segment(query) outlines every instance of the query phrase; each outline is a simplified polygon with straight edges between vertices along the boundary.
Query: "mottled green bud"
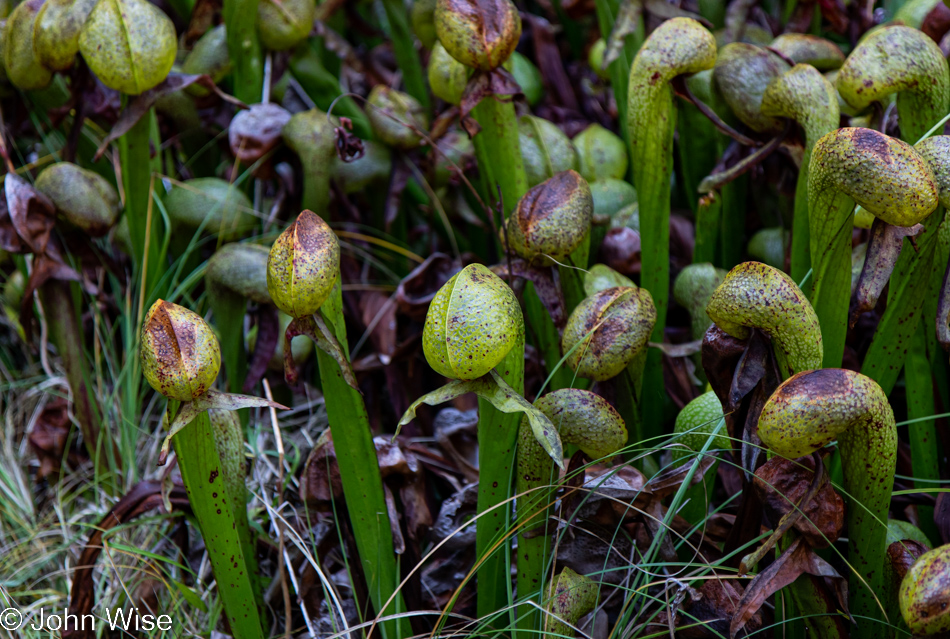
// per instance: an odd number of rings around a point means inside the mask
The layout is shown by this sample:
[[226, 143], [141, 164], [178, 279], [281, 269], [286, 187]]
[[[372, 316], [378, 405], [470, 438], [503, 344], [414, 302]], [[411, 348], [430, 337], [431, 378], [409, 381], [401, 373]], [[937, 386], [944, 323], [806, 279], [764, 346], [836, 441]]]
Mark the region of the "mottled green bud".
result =
[[950, 631], [950, 545], [944, 545], [925, 553], [915, 562], [902, 581], [899, 592], [899, 602], [902, 615], [909, 629], [915, 636], [930, 636]]
[[632, 280], [604, 264], [593, 264], [584, 275], [584, 291], [586, 296], [591, 296], [606, 289], [616, 287], [629, 287], [633, 288], [636, 286]]
[[553, 123], [538, 117], [527, 115], [519, 118], [519, 142], [529, 187], [534, 186], [560, 172], [578, 168], [577, 153], [569, 138]]
[[610, 72], [603, 65], [606, 48], [606, 40], [599, 37], [589, 51], [588, 56], [588, 64], [594, 73], [603, 80], [610, 80]]
[[741, 121], [754, 130], [760, 132], [773, 132], [782, 130], [782, 122], [776, 118], [764, 115], [761, 110], [762, 97], [769, 84], [791, 68], [781, 57], [765, 48], [743, 43], [732, 43], [724, 47], [719, 51], [713, 74], [716, 83], [729, 107]]
[[160, 299], [154, 303], [148, 312], [142, 329], [141, 358], [143, 373], [150, 385], [157, 391], [169, 399], [180, 401], [192, 401], [205, 393], [215, 381], [220, 367], [220, 349], [211, 327], [197, 314], [180, 306]]
[[594, 206], [595, 219], [600, 223], [607, 223], [624, 209], [638, 202], [637, 191], [633, 186], [624, 180], [608, 178], [591, 183], [590, 185]]
[[194, 230], [202, 227], [205, 233], [217, 234], [225, 241], [232, 241], [240, 238], [258, 225], [258, 218], [254, 215], [252, 202], [239, 188], [219, 178], [194, 178], [174, 187], [164, 198], [165, 207], [174, 227]]
[[727, 271], [715, 267], [709, 263], [690, 264], [682, 270], [675, 280], [673, 293], [675, 301], [689, 311], [692, 321], [692, 339], [701, 340], [713, 322], [705, 310], [714, 290], [723, 282]]
[[545, 615], [545, 635], [553, 637], [569, 637], [575, 634], [574, 628], [580, 619], [596, 607], [598, 595], [598, 584], [586, 576], [578, 574], [569, 568], [564, 568], [557, 578], [552, 580], [546, 592], [547, 596], [546, 609], [549, 614]]
[[232, 243], [220, 247], [208, 261], [205, 273], [205, 280], [209, 293], [213, 296], [228, 292], [232, 292], [259, 304], [268, 304], [272, 303], [267, 284], [267, 267], [269, 251], [266, 247], [247, 243]]
[[79, 38], [82, 27], [96, 3], [96, 0], [46, 0], [37, 14], [33, 32], [33, 42], [34, 52], [39, 63], [53, 71], [63, 71], [72, 66], [75, 56], [79, 50]]
[[316, 16], [316, 3], [312, 0], [260, 0], [258, 5], [257, 22], [261, 43], [267, 48], [274, 51], [281, 51], [289, 49], [308, 37], [313, 27], [314, 20]]
[[33, 46], [33, 33], [36, 16], [42, 6], [42, 0], [27, 0], [16, 7], [7, 19], [4, 37], [3, 57], [7, 75], [11, 83], [23, 90], [37, 90], [46, 87], [52, 79], [52, 72], [38, 61]]
[[579, 164], [579, 172], [588, 182], [595, 182], [604, 179], [623, 179], [627, 173], [628, 161], [626, 147], [622, 139], [610, 131], [595, 122], [573, 138], [573, 144], [577, 151]]
[[118, 194], [112, 184], [100, 175], [68, 162], [60, 162], [49, 166], [36, 178], [35, 187], [51, 199], [59, 212], [69, 223], [94, 237], [102, 236], [114, 225], [120, 211]]
[[786, 248], [789, 240], [789, 232], [780, 227], [762, 229], [756, 232], [750, 240], [747, 247], [748, 254], [755, 259], [778, 269], [784, 269]]
[[[674, 461], [690, 456], [694, 452], [700, 451], [705, 445], [706, 441], [718, 424], [719, 420], [723, 417], [723, 409], [720, 401], [714, 391], [708, 391], [688, 403], [677, 416], [674, 429], [676, 436], [673, 441], [681, 446], [672, 447], [672, 457]], [[710, 446], [709, 451], [731, 450], [732, 446], [726, 428], [721, 428], [719, 433], [715, 438]]]
[[434, 15], [436, 7], [436, 0], [414, 0], [410, 14], [411, 25], [416, 36], [425, 47], [432, 50], [434, 46], [438, 41], [434, 21]]
[[845, 57], [839, 46], [829, 40], [809, 34], [793, 33], [788, 33], [777, 36], [772, 42], [769, 47], [797, 64], [808, 64], [820, 71], [828, 71], [839, 68], [843, 64]]
[[521, 309], [514, 294], [505, 282], [481, 264], [471, 264], [451, 278], [437, 293], [430, 304], [423, 331], [423, 349], [429, 365], [438, 373], [448, 378], [466, 380], [477, 379], [492, 370], [524, 336], [524, 326]]
[[506, 61], [517, 46], [521, 33], [521, 18], [512, 0], [437, 0], [434, 18], [438, 38], [451, 56], [468, 67], [488, 71], [495, 69]]
[[602, 381], [616, 376], [646, 347], [656, 320], [656, 311], [651, 295], [646, 289], [618, 287], [604, 290], [584, 299], [575, 309], [568, 320], [562, 337], [562, 351], [567, 357], [567, 365], [580, 375], [598, 381]]
[[376, 85], [370, 93], [368, 99], [367, 116], [377, 138], [387, 145], [403, 149], [409, 149], [419, 146], [423, 139], [422, 134], [428, 132], [428, 121], [423, 106], [414, 98], [407, 94], [382, 85]]
[[161, 10], [146, 0], [98, 0], [82, 28], [79, 41], [80, 51], [89, 67], [106, 86], [129, 95], [137, 95], [155, 86], [165, 80], [174, 63], [177, 50], [177, 37], [173, 23]]
[[[205, 74], [210, 76], [215, 83], [219, 82], [231, 71], [232, 65], [228, 51], [225, 25], [221, 24], [207, 31], [195, 44], [182, 63], [182, 72], [186, 74]], [[186, 89], [194, 95], [201, 96], [209, 94], [209, 89], [193, 84]]]
[[428, 65], [428, 80], [433, 94], [449, 104], [459, 105], [468, 81], [469, 68], [451, 57], [442, 45], [438, 41], [433, 45]]
[[533, 106], [537, 104], [543, 96], [544, 90], [543, 79], [539, 69], [526, 57], [515, 51], [503, 66], [510, 71], [515, 80], [521, 88], [527, 102]]
[[782, 271], [758, 262], [747, 262], [736, 266], [727, 274], [723, 282], [713, 293], [705, 311], [722, 330], [738, 339], [749, 339], [751, 328], [757, 328], [770, 336], [783, 377], [799, 372], [821, 368], [823, 344], [818, 318], [807, 298], [794, 281]]
[[593, 205], [590, 189], [586, 181], [576, 171], [570, 170], [558, 174], [529, 190], [522, 198], [507, 223], [507, 240], [513, 251], [527, 260], [548, 257], [561, 263], [582, 243], [590, 228]]
[[330, 295], [339, 278], [340, 249], [336, 236], [324, 220], [310, 210], [304, 210], [298, 217], [276, 240], [270, 251], [267, 267], [267, 287], [274, 304], [281, 310], [295, 318], [307, 317], [317, 312]]

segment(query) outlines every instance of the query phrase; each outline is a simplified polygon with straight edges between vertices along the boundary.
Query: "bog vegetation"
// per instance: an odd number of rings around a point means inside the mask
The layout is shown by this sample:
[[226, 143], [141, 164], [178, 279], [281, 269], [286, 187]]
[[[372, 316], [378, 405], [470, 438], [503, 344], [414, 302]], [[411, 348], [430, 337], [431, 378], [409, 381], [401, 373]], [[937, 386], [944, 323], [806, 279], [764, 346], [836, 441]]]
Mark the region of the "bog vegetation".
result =
[[222, 0], [0, 0], [0, 99], [2, 330], [0, 334], [0, 633], [15, 637], [335, 637], [682, 637], [898, 638], [950, 634], [950, 219], [950, 66], [950, 8], [935, 0]]

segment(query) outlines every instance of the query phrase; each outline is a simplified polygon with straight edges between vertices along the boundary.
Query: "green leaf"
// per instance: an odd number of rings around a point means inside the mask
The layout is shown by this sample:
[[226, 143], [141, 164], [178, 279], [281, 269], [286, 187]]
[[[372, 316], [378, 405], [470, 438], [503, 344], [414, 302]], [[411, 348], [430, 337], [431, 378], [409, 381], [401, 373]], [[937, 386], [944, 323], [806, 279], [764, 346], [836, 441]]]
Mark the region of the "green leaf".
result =
[[415, 418], [418, 407], [424, 404], [432, 406], [444, 403], [468, 393], [473, 393], [489, 402], [497, 411], [508, 414], [524, 413], [539, 444], [560, 468], [564, 469], [562, 444], [556, 428], [545, 414], [531, 404], [504, 381], [498, 373], [493, 369], [490, 374], [473, 380], [453, 380], [446, 385], [421, 397], [412, 403], [400, 420], [397, 430]]
[[184, 598], [190, 605], [204, 613], [207, 613], [207, 607], [205, 604], [193, 589], [186, 585], [175, 580], [171, 580], [172, 584], [175, 585]]
[[174, 442], [182, 478], [187, 490], [190, 503], [201, 530], [218, 589], [218, 595], [223, 605], [234, 639], [264, 639], [253, 584], [237, 529], [236, 517], [246, 517], [246, 512], [233, 512], [223, 474], [226, 470], [219, 456], [214, 433], [207, 412], [202, 410], [196, 417], [176, 434]]

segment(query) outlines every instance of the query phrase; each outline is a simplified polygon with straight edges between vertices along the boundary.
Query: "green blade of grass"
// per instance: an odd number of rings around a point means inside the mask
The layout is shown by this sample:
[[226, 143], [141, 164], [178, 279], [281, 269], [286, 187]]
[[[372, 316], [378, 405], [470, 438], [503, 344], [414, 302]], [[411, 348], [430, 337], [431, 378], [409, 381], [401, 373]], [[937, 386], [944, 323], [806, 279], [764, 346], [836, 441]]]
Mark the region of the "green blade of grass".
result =
[[402, 74], [406, 92], [420, 102], [427, 113], [431, 106], [425, 74], [415, 47], [414, 38], [410, 28], [405, 3], [401, 0], [383, 0], [383, 4], [389, 24], [393, 47], [398, 66]]
[[503, 202], [505, 218], [512, 211], [528, 188], [520, 145], [517, 116], [512, 102], [503, 102], [493, 97], [489, 97], [480, 101], [472, 112], [482, 130], [472, 138], [481, 180], [488, 202], [497, 203], [500, 195]]
[[257, 31], [258, 0], [223, 0], [223, 15], [226, 26], [226, 35], [229, 57], [232, 62], [232, 69], [234, 96], [248, 104], [261, 102], [263, 82], [263, 67], [262, 50]]
[[149, 221], [149, 202], [151, 195], [151, 177], [152, 167], [150, 151], [152, 124], [155, 117], [154, 110], [150, 110], [118, 141], [120, 158], [123, 190], [125, 198], [125, 214], [128, 224], [134, 263], [140, 274], [145, 271], [143, 279], [144, 289], [139, 293], [144, 297], [145, 307], [151, 302], [152, 296], [156, 294], [155, 287], [163, 272], [160, 262], [160, 254], [163, 236], [161, 219], [154, 214]]

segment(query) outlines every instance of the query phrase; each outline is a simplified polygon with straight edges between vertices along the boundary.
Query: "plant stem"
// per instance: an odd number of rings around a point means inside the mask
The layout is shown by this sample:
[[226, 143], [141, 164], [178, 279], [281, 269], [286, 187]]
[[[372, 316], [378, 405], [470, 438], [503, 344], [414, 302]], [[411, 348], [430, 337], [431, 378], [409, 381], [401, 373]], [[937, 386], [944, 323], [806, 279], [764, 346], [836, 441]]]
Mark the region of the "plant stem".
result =
[[[203, 412], [174, 436], [174, 444], [183, 481], [206, 546], [225, 614], [235, 639], [263, 639], [264, 636], [256, 600], [256, 593], [239, 531], [239, 521], [242, 517], [246, 526], [246, 511], [242, 510], [229, 484], [228, 475], [233, 480], [237, 471], [243, 479], [243, 469], [233, 468], [232, 457], [220, 455], [215, 434], [207, 412]], [[174, 402], [169, 402], [169, 411], [174, 410]]]
[[[627, 112], [629, 77], [630, 68], [633, 60], [644, 41], [645, 33], [643, 22], [643, 15], [641, 14], [635, 33], [628, 36], [618, 58], [607, 67], [611, 78], [611, 84], [617, 106], [621, 137], [629, 144]], [[616, 21], [619, 7], [619, 3], [614, 0], [594, 0], [599, 28], [603, 38], [608, 39]]]
[[393, 47], [399, 69], [402, 73], [404, 85], [408, 94], [418, 100], [427, 113], [431, 107], [425, 75], [417, 52], [415, 47], [414, 38], [410, 29], [405, 3], [401, 0], [382, 0], [389, 23]]
[[489, 202], [496, 203], [500, 193], [503, 203], [503, 210], [505, 217], [511, 212], [528, 189], [519, 140], [518, 123], [513, 103], [509, 101], [502, 101], [492, 96], [481, 100], [472, 112], [481, 128], [480, 132], [474, 136], [473, 141], [481, 179]]
[[[383, 616], [401, 613], [406, 610], [401, 594], [397, 592], [399, 580], [391, 526], [370, 425], [362, 395], [346, 382], [335, 359], [317, 348], [320, 377], [332, 437], [334, 442], [346, 504], [360, 558], [358, 565], [362, 568], [369, 590], [370, 598], [378, 615]], [[328, 326], [337, 339], [345, 355], [349, 358], [342, 304], [342, 294], [339, 283], [320, 310]], [[391, 639], [413, 636], [407, 617], [380, 623], [384, 634]]]
[[[906, 386], [908, 419], [912, 420], [925, 418], [936, 414], [931, 366], [927, 358], [926, 337], [926, 326], [921, 322], [915, 332], [904, 366]], [[915, 478], [925, 480], [940, 480], [939, 466], [938, 443], [934, 420], [925, 420], [910, 425], [908, 433], [911, 447], [911, 455], [913, 474]], [[920, 528], [931, 540], [940, 538], [934, 519], [934, 508], [930, 506], [918, 506]], [[922, 486], [926, 488], [930, 485], [925, 482]]]
[[[149, 110], [128, 132], [119, 139], [119, 147], [123, 188], [125, 199], [125, 213], [128, 223], [134, 262], [140, 274], [145, 268], [144, 289], [138, 293], [144, 297], [144, 306], [148, 306], [156, 292], [155, 287], [163, 272], [160, 256], [163, 232], [161, 216], [152, 213], [150, 225], [148, 221], [151, 179], [150, 137], [154, 110]], [[128, 98], [123, 95], [123, 102], [128, 102]]]
[[[631, 67], [627, 111], [630, 157], [639, 202], [642, 249], [641, 256], [641, 286], [651, 293], [656, 309], [656, 321], [651, 340], [663, 343], [669, 294], [669, 259], [671, 182], [677, 113], [671, 81], [677, 76], [712, 68], [715, 62], [716, 48], [714, 37], [696, 21], [684, 18], [676, 18], [663, 23], [641, 47]], [[648, 439], [663, 432], [664, 410], [667, 400], [662, 374], [662, 353], [657, 349], [649, 349], [644, 377], [642, 400], [644, 434]]]
[[233, 65], [232, 72], [235, 97], [248, 104], [261, 102], [263, 82], [263, 68], [262, 51], [257, 31], [258, 0], [224, 0], [223, 15], [225, 21], [228, 53]]
[[[502, 541], [509, 532], [511, 505], [503, 503], [510, 497], [515, 459], [515, 445], [522, 413], [504, 414], [486, 400], [479, 398], [478, 440], [479, 444], [479, 488], [476, 511], [482, 516], [476, 521], [476, 558], [483, 561], [477, 576], [477, 615], [485, 620], [508, 606], [510, 583], [510, 567], [509, 545]], [[514, 346], [496, 370], [518, 394], [524, 394], [524, 340]]]
[[722, 206], [721, 219], [721, 227], [719, 235], [720, 249], [720, 263], [716, 265], [727, 270], [732, 268], [741, 262], [745, 246], [743, 239], [745, 233], [746, 199], [748, 191], [748, 175], [744, 175], [723, 186], [721, 190]]
[[40, 294], [51, 341], [55, 346], [62, 360], [73, 401], [73, 411], [79, 424], [87, 451], [100, 473], [106, 474], [113, 470], [121, 470], [122, 457], [110, 437], [100, 439], [102, 434], [100, 429], [101, 417], [93, 392], [92, 378], [87, 366], [83, 335], [79, 322], [80, 313], [73, 296], [72, 283], [59, 280], [50, 280], [41, 287]]
[[[479, 488], [477, 508], [481, 516], [476, 523], [476, 556], [484, 561], [478, 572], [477, 589], [477, 609], [479, 617], [485, 618], [507, 607], [510, 584], [510, 567], [509, 545], [502, 543], [496, 551], [492, 549], [506, 534], [510, 520], [510, 505], [501, 505], [510, 495], [516, 441], [521, 413], [506, 414], [499, 411], [489, 402], [480, 398], [478, 430], [479, 452]], [[473, 110], [473, 115], [482, 129], [472, 140], [487, 201], [497, 203], [500, 194], [503, 214], [502, 225], [528, 189], [520, 146], [517, 117], [512, 102], [489, 97], [480, 101]], [[519, 394], [524, 394], [524, 342], [522, 337], [496, 369], [505, 381]], [[533, 326], [540, 329], [541, 323]]]
[[573, 375], [569, 367], [562, 365], [554, 372], [554, 367], [561, 361], [561, 340], [557, 329], [540, 299], [534, 290], [533, 284], [526, 282], [524, 296], [525, 314], [528, 319], [528, 329], [533, 337], [535, 344], [544, 360], [548, 374], [553, 374], [548, 389], [552, 391], [571, 386]]

